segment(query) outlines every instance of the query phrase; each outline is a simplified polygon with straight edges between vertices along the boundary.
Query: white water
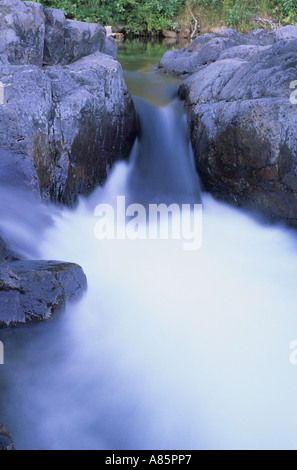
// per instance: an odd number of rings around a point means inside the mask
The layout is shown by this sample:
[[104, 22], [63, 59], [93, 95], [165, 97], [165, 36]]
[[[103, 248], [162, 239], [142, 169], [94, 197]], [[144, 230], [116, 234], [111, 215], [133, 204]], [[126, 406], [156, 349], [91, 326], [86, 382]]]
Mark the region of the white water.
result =
[[203, 194], [203, 247], [198, 252], [185, 252], [178, 241], [98, 241], [94, 236], [94, 207], [101, 201], [113, 201], [117, 194], [135, 197], [135, 164], [118, 163], [104, 188], [99, 189], [87, 200], [82, 200], [78, 208], [53, 215], [55, 223], [42, 235], [24, 228], [24, 222], [19, 222], [28, 244], [32, 244], [42, 258], [74, 261], [83, 266], [89, 281], [88, 292], [80, 302], [50, 323], [32, 330], [14, 332], [8, 343], [8, 361], [4, 369], [5, 387], [2, 393], [6, 408], [2, 413], [18, 448], [49, 449], [297, 449], [296, 418], [297, 369], [289, 361], [291, 340], [297, 339], [296, 287], [297, 283], [297, 251], [296, 234], [284, 228], [263, 226], [241, 211], [215, 201], [209, 195]]

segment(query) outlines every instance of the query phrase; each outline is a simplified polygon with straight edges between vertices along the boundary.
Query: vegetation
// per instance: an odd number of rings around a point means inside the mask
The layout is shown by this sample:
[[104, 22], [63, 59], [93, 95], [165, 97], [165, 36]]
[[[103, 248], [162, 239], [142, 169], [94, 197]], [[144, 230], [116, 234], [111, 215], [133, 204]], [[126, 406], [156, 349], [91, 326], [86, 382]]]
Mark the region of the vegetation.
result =
[[297, 0], [39, 0], [44, 6], [62, 9], [68, 18], [84, 21], [94, 22], [113, 26], [121, 22], [127, 24], [126, 31], [135, 35], [156, 34], [163, 30], [168, 29], [174, 30], [189, 26], [193, 20], [193, 13], [203, 28], [224, 25], [237, 29], [243, 32], [262, 26], [272, 27], [273, 23], [290, 24], [297, 24]]
[[165, 29], [175, 27], [174, 18], [185, 8], [186, 0], [39, 0], [44, 6], [62, 9], [68, 18], [84, 21], [97, 22], [103, 25], [115, 25], [122, 22], [127, 25], [126, 32], [138, 35], [145, 33], [156, 33]]

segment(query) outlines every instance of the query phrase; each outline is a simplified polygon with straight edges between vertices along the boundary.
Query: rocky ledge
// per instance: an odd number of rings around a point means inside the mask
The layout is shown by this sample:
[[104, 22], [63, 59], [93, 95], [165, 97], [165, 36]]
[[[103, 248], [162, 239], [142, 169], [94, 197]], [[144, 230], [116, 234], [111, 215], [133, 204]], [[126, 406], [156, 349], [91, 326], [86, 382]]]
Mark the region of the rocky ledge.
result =
[[48, 319], [65, 307], [66, 302], [78, 300], [87, 288], [87, 280], [82, 268], [77, 265], [70, 263], [63, 263], [55, 261], [33, 261], [20, 259], [17, 255], [9, 250], [2, 239], [0, 239], [0, 328], [23, 326], [27, 324], [43, 321]]
[[124, 81], [121, 66], [116, 60], [117, 45], [114, 39], [106, 36], [105, 29], [98, 25], [66, 20], [62, 11], [54, 9], [45, 9], [38, 3], [15, 0], [1, 0], [0, 6], [0, 184], [6, 183], [27, 189], [39, 198], [74, 205], [79, 194], [87, 195], [106, 180], [108, 168], [118, 159], [127, 159], [136, 135], [136, 114], [132, 100]]
[[206, 189], [219, 198], [237, 205], [255, 209], [265, 215], [269, 220], [284, 221], [297, 228], [297, 92], [293, 90], [297, 89], [297, 27], [288, 26], [269, 33], [263, 30], [256, 30], [244, 36], [233, 30], [227, 30], [217, 34], [207, 34], [199, 37], [186, 49], [166, 53], [159, 66], [165, 71], [183, 76], [185, 80], [180, 89], [180, 96], [186, 100], [190, 135], [194, 151], [197, 170]]
[[7, 430], [4, 426], [0, 424], [0, 451], [13, 451], [15, 450], [15, 446], [11, 437]]

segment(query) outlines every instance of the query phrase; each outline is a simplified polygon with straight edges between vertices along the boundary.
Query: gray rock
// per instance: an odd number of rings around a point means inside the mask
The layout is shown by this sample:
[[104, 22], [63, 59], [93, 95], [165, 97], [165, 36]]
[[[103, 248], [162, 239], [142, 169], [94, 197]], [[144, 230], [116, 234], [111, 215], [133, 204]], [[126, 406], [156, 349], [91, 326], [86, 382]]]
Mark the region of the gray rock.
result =
[[41, 66], [43, 62], [43, 58], [45, 31], [45, 17], [42, 5], [32, 2], [23, 2], [20, 0], [2, 0], [0, 3], [0, 54], [2, 56], [2, 63], [6, 60], [7, 63], [21, 65], [31, 64]]
[[285, 39], [297, 39], [297, 27], [295, 26], [289, 25], [275, 30], [272, 34], [276, 41], [282, 40]]
[[104, 28], [97, 24], [86, 23], [70, 20], [66, 20], [64, 35], [65, 33], [65, 56], [62, 63], [67, 64], [71, 63], [81, 58], [92, 54], [97, 51], [102, 51], [106, 36]]
[[[54, 131], [54, 144], [55, 164], [49, 180], [50, 184], [43, 184], [42, 189], [44, 198], [69, 204], [74, 203], [78, 194], [87, 194], [98, 185], [102, 184], [107, 176], [107, 168], [112, 166], [115, 160], [128, 158], [136, 133], [136, 116], [133, 102], [124, 82], [120, 64], [110, 57], [99, 53], [92, 55], [65, 67], [58, 66], [47, 69], [47, 76], [51, 81], [54, 107], [53, 112], [52, 127]], [[44, 163], [44, 153], [37, 151], [40, 158], [40, 174], [50, 167], [50, 162]]]
[[88, 285], [82, 269], [78, 266], [74, 264], [49, 261], [15, 261], [13, 262], [0, 264], [0, 328], [20, 326], [31, 323], [47, 320], [62, 309], [68, 301], [78, 300]]
[[282, 220], [297, 227], [297, 153], [296, 140], [297, 106], [290, 102], [290, 82], [296, 79], [297, 58], [296, 54], [297, 40], [283, 40], [259, 53], [248, 63], [233, 59], [220, 60], [201, 69], [184, 82], [181, 92], [187, 101], [189, 126], [196, 162], [197, 169], [205, 187], [217, 197], [238, 205], [243, 205], [260, 211], [271, 220]]
[[117, 43], [116, 39], [110, 36], [106, 36], [101, 52], [114, 58], [115, 60], [117, 57]]
[[276, 40], [273, 34], [269, 33], [263, 29], [260, 29], [252, 31], [245, 36], [244, 39], [245, 44], [259, 46], [272, 46], [276, 41]]
[[[47, 179], [55, 162], [51, 158], [51, 149], [52, 129], [51, 125], [52, 111], [52, 89], [50, 80], [41, 69], [35, 66], [0, 66], [0, 79], [4, 85], [4, 104], [0, 106], [1, 111], [0, 116], [0, 184], [11, 182], [17, 187], [28, 189], [37, 197], [41, 197], [41, 188], [39, 178]], [[49, 168], [43, 168], [42, 161], [49, 162]], [[41, 175], [42, 171], [46, 174]]]
[[240, 46], [233, 47], [223, 51], [220, 53], [219, 60], [230, 59], [239, 59], [243, 60], [248, 61], [252, 60], [258, 53], [263, 51], [269, 48], [270, 46], [245, 45], [240, 45]]
[[[198, 38], [190, 44], [189, 48], [180, 50], [170, 51], [166, 53], [161, 60], [160, 64], [160, 68], [164, 68], [166, 72], [172, 73], [176, 75], [189, 75], [195, 73], [200, 67], [216, 61], [219, 58], [222, 51], [238, 46], [241, 39], [237, 37], [237, 32], [234, 38], [221, 36], [213, 34], [207, 34]], [[228, 30], [225, 32], [232, 36]]]
[[63, 62], [65, 55], [66, 51], [64, 33], [66, 21], [65, 15], [61, 10], [49, 8], [45, 10], [45, 37], [44, 54], [43, 63], [46, 65], [56, 65]]
[[0, 451], [13, 451], [15, 450], [15, 446], [13, 441], [9, 433], [6, 428], [2, 425], [0, 423]]
[[[99, 184], [103, 183], [107, 175], [107, 169], [118, 159], [128, 157], [136, 135], [136, 114], [132, 99], [127, 90], [120, 65], [115, 61], [117, 46], [115, 39], [106, 36], [105, 30], [99, 25], [66, 20], [61, 10], [51, 9], [43, 10], [41, 4], [16, 0], [2, 0], [0, 4], [0, 52], [0, 80], [4, 86], [4, 99], [0, 106], [0, 185], [9, 182], [19, 188], [28, 190], [37, 197], [57, 202], [75, 203], [79, 194], [88, 194]], [[39, 68], [44, 63], [49, 67]]]
[[132, 99], [125, 85], [120, 64], [107, 55], [97, 53], [70, 65], [50, 67], [45, 71], [34, 66], [0, 66], [0, 79], [4, 85], [4, 103], [1, 107], [0, 122], [0, 184], [4, 184], [8, 181], [20, 188], [27, 189], [38, 198], [71, 204], [75, 202], [79, 194], [88, 194], [98, 185], [103, 183], [107, 175], [107, 170], [117, 159], [128, 158], [136, 133], [136, 115]]

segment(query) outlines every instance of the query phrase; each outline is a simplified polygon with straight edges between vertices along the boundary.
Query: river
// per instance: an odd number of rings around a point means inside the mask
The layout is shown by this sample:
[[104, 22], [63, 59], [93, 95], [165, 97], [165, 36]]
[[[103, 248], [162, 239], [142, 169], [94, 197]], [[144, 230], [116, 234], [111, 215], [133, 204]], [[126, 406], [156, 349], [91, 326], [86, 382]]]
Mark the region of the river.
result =
[[[77, 208], [60, 210], [2, 188], [1, 228], [15, 249], [30, 258], [53, 259], [76, 262], [82, 266], [88, 278], [88, 291], [79, 303], [68, 306], [66, 310], [46, 323], [27, 328], [0, 331], [5, 348], [5, 365], [0, 366], [1, 385], [0, 421], [7, 426], [15, 441], [17, 449], [113, 449], [297, 449], [296, 418], [297, 369], [292, 342], [297, 339], [296, 287], [297, 283], [297, 238], [295, 232], [280, 226], [264, 225], [251, 214], [216, 201], [210, 195], [200, 191], [199, 179], [194, 170], [193, 156], [187, 133], [184, 107], [177, 97], [178, 80], [158, 72], [157, 64], [165, 48], [152, 44], [130, 43], [120, 49], [119, 58], [125, 70], [125, 79], [135, 99], [140, 125], [140, 139], [135, 145], [128, 163], [120, 162], [114, 167], [104, 187], [98, 189], [88, 198], [81, 198]], [[146, 207], [151, 203], [203, 204], [202, 244], [201, 249], [186, 251], [180, 240], [122, 239], [99, 240], [94, 235], [96, 205], [103, 203], [115, 205], [118, 195]]]

